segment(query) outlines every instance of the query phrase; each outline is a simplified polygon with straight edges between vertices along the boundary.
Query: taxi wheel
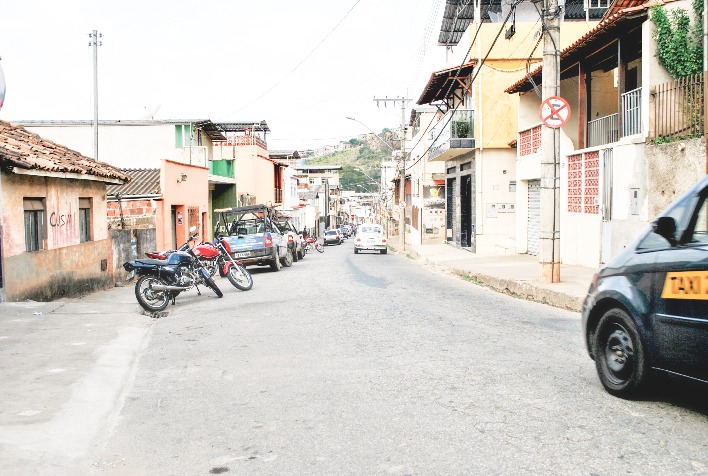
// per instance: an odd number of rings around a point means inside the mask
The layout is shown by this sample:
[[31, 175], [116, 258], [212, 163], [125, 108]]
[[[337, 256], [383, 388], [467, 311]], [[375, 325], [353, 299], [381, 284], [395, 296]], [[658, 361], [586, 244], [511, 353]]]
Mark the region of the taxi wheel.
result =
[[602, 384], [609, 393], [619, 397], [629, 397], [636, 393], [646, 380], [647, 372], [644, 348], [637, 330], [630, 317], [621, 309], [615, 308], [606, 312], [600, 320], [595, 334], [594, 353], [597, 371]]

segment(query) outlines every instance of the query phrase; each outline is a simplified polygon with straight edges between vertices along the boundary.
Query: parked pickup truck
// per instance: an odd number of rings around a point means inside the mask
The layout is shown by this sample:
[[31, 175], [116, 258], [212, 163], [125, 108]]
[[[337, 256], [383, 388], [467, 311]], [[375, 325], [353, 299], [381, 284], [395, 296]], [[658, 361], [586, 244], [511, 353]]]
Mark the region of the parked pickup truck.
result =
[[218, 214], [217, 229], [216, 233], [222, 236], [229, 245], [232, 257], [247, 265], [270, 266], [271, 270], [278, 271], [284, 266], [292, 266], [293, 258], [281, 231], [277, 226], [274, 210], [266, 205], [254, 205], [250, 206], [238, 207], [213, 210]]

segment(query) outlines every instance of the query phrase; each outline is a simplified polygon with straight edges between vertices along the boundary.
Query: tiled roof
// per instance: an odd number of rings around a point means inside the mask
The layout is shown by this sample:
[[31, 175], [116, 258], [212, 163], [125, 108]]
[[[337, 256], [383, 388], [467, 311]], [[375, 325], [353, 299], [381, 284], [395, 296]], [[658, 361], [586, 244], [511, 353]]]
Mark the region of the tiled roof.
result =
[[476, 60], [472, 60], [465, 64], [456, 66], [433, 72], [420, 97], [417, 102], [418, 105], [429, 104], [433, 102], [447, 99], [454, 91], [462, 86], [458, 83], [458, 79], [466, 79], [474, 69], [476, 65]]
[[62, 145], [57, 144], [23, 128], [4, 121], [0, 121], [0, 161], [3, 165], [24, 169], [32, 169], [46, 172], [79, 174], [126, 182], [131, 179], [118, 169], [108, 164], [96, 161]]
[[123, 197], [150, 196], [161, 195], [160, 182], [160, 168], [146, 169], [136, 168], [138, 169], [122, 169], [120, 170], [131, 178], [131, 182], [124, 185], [111, 185], [107, 187], [107, 195], [113, 197], [120, 193]]

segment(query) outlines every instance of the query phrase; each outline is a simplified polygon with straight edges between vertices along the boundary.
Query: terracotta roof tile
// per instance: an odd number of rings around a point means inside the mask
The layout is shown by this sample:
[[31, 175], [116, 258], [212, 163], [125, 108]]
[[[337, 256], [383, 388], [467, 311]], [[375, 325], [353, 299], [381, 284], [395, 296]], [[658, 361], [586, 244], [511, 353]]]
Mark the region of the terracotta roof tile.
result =
[[69, 173], [92, 176], [128, 182], [130, 178], [118, 169], [108, 164], [96, 161], [64, 146], [55, 143], [23, 128], [4, 121], [0, 121], [0, 163], [14, 167], [25, 169], [34, 169], [48, 172]]

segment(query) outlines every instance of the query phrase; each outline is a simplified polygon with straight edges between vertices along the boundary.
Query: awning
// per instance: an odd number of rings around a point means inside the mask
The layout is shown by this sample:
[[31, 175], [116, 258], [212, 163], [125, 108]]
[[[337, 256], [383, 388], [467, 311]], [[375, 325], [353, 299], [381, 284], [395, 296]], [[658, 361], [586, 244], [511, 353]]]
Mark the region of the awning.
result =
[[436, 101], [442, 101], [447, 99], [453, 91], [463, 87], [462, 83], [466, 80], [474, 69], [477, 61], [471, 61], [465, 64], [442, 70], [433, 73], [425, 87], [423, 93], [416, 103], [419, 105], [430, 104]]

